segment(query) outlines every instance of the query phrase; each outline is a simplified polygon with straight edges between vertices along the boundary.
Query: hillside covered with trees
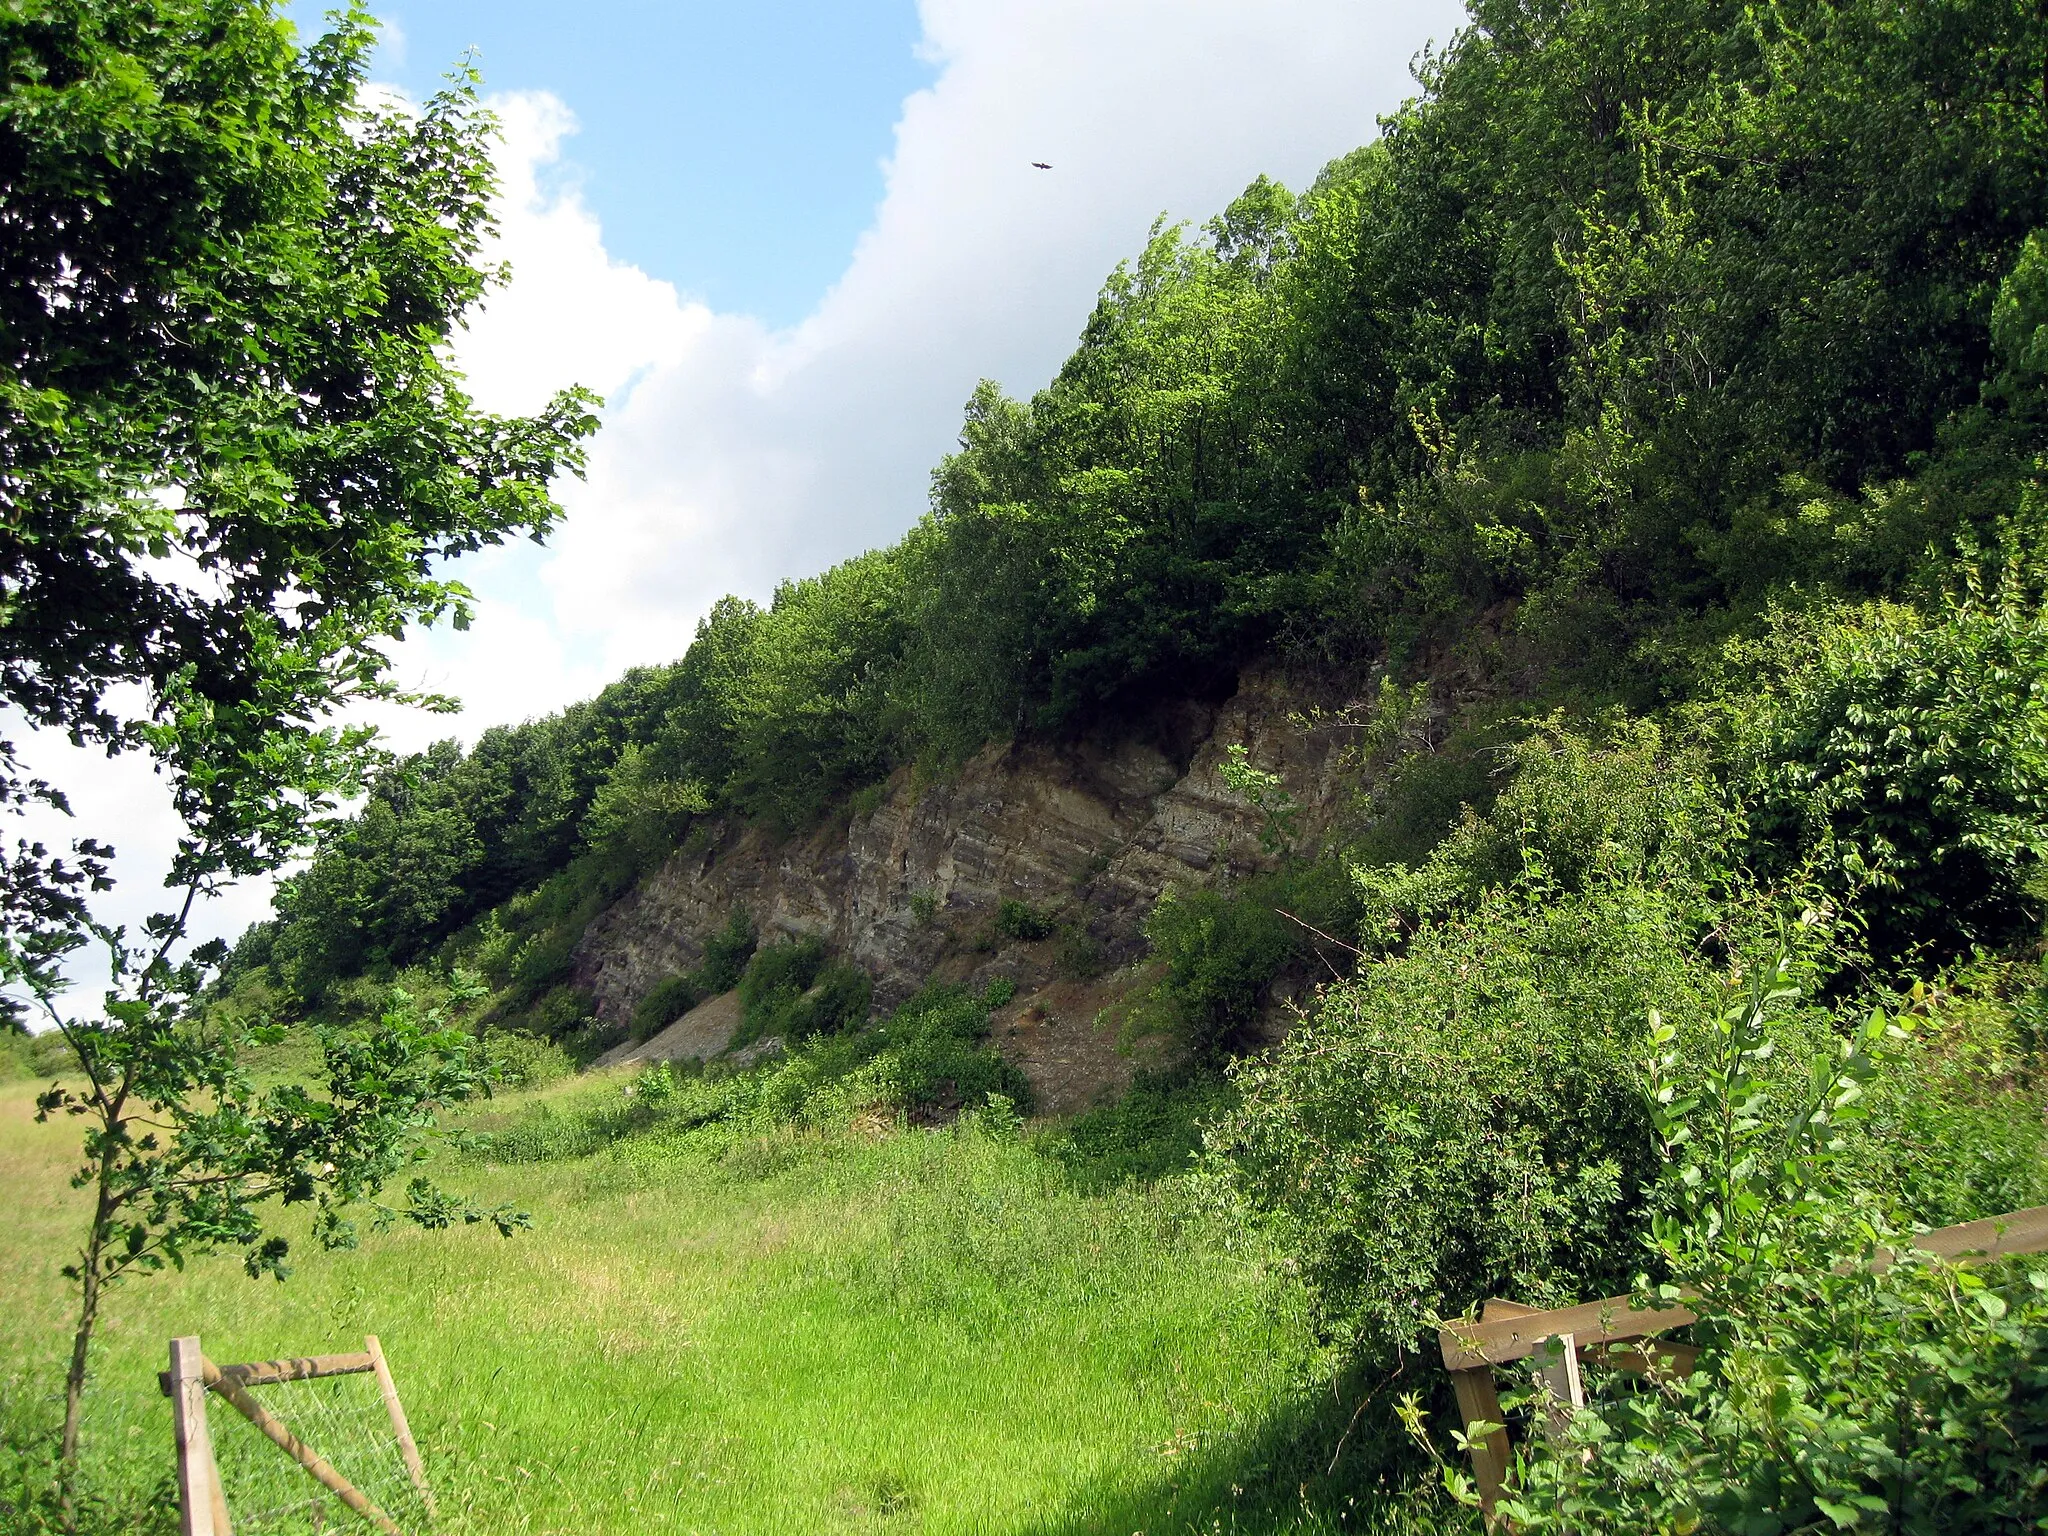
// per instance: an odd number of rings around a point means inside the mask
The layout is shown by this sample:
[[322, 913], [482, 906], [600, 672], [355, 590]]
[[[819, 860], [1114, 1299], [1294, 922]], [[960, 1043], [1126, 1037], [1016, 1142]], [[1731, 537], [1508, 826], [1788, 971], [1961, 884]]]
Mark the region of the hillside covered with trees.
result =
[[[1149, 699], [1225, 691], [1240, 665], [1263, 654], [1318, 673], [1412, 677], [1475, 669], [1527, 707], [1666, 713], [1725, 695], [1732, 645], [1755, 642], [1791, 692], [1770, 707], [1812, 714], [1807, 661], [1847, 651], [1961, 659], [2029, 645], [2044, 360], [2034, 338], [2048, 314], [2048, 250], [2034, 239], [2048, 183], [2035, 20], [2020, 7], [1976, 3], [1933, 6], [1479, 5], [1471, 29], [1422, 67], [1422, 97], [1298, 196], [1262, 180], [1201, 231], [1167, 227], [1108, 283], [1071, 359], [1031, 402], [976, 392], [955, 454], [934, 471], [931, 511], [900, 544], [782, 588], [768, 606], [724, 600], [677, 664], [633, 673], [584, 706], [408, 760], [280, 901], [280, 921], [243, 950], [309, 999], [343, 975], [417, 959], [508, 898], [560, 880], [613, 895], [703, 818], [728, 813], [794, 830], [907, 761], [940, 771], [994, 739], [1098, 730]], [[2003, 938], [2022, 922], [2013, 852], [1938, 850], [1974, 809], [1959, 802], [1888, 855], [1915, 861], [1914, 902], [1948, 914], [1939, 934], [1908, 922], [1887, 945]], [[1757, 857], [1803, 858], [1818, 784], [1801, 784], [1780, 753], [1749, 835]], [[1986, 816], [2031, 815], [2030, 786], [1973, 781], [1960, 795]], [[1976, 703], [2008, 739], [2029, 717], [2021, 692]], [[1817, 735], [1826, 723], [1803, 716], [1769, 727]]]

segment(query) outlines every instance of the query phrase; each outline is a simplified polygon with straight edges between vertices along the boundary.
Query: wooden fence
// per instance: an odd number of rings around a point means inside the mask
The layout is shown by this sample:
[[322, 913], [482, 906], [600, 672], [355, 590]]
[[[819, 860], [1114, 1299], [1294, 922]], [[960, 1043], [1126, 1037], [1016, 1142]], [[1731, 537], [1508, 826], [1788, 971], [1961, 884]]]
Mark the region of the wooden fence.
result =
[[251, 1394], [252, 1387], [338, 1376], [374, 1373], [404, 1467], [430, 1515], [433, 1507], [423, 1465], [377, 1336], [369, 1335], [362, 1352], [265, 1361], [218, 1367], [204, 1355], [198, 1337], [177, 1338], [170, 1343], [170, 1369], [158, 1377], [161, 1390], [172, 1400], [177, 1454], [182, 1536], [232, 1536], [230, 1514], [207, 1422], [208, 1395], [222, 1398], [347, 1507], [391, 1536], [404, 1536], [397, 1523]]
[[[1638, 1309], [1628, 1297], [1613, 1297], [1547, 1311], [1496, 1298], [1485, 1301], [1478, 1321], [1450, 1321], [1440, 1330], [1440, 1346], [1466, 1429], [1481, 1506], [1491, 1529], [1496, 1503], [1504, 1491], [1510, 1447], [1492, 1368], [1542, 1355], [1539, 1374], [1562, 1415], [1585, 1402], [1580, 1377], [1580, 1361], [1591, 1356], [1612, 1367], [1642, 1372], [1690, 1373], [1697, 1353], [1691, 1346], [1657, 1337], [1698, 1320], [1684, 1305]], [[1928, 1232], [1913, 1239], [1916, 1248], [1949, 1260], [1986, 1259], [2048, 1251], [2048, 1207], [2038, 1207]], [[1475, 1436], [1473, 1426], [1483, 1422], [1497, 1427]]]

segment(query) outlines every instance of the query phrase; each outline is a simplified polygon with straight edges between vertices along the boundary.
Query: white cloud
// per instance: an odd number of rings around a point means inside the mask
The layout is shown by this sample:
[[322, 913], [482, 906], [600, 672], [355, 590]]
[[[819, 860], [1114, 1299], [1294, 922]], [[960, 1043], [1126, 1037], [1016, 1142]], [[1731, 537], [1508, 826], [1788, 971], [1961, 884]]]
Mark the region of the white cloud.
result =
[[378, 33], [378, 42], [381, 57], [380, 61], [400, 68], [406, 63], [409, 49], [409, 38], [396, 18], [378, 17], [375, 23]]
[[701, 303], [685, 303], [672, 285], [607, 257], [598, 220], [583, 202], [578, 184], [552, 185], [543, 174], [560, 163], [562, 143], [578, 126], [570, 109], [550, 94], [521, 92], [490, 99], [501, 126], [499, 236], [493, 256], [513, 261], [516, 281], [492, 293], [459, 340], [458, 354], [475, 397], [485, 408], [510, 414], [535, 411], [559, 388], [577, 382], [613, 398], [648, 368], [681, 364], [717, 322]]

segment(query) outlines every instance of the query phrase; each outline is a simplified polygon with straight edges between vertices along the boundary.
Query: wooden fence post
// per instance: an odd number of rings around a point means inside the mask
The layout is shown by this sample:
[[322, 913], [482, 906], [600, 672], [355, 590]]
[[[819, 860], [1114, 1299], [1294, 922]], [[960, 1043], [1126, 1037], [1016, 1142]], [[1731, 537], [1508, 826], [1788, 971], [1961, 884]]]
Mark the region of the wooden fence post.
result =
[[1567, 1332], [1554, 1335], [1540, 1357], [1543, 1361], [1537, 1375], [1548, 1397], [1544, 1403], [1543, 1420], [1545, 1433], [1553, 1439], [1562, 1440], [1570, 1426], [1573, 1410], [1585, 1406], [1585, 1397], [1575, 1336]]
[[[1489, 1530], [1494, 1525], [1494, 1507], [1504, 1492], [1509, 1459], [1509, 1445], [1504, 1419], [1491, 1368], [1483, 1364], [1476, 1368], [1449, 1372], [1460, 1412], [1467, 1430], [1470, 1455], [1483, 1516]], [[1474, 1435], [1471, 1427], [1482, 1421], [1494, 1427], [1482, 1435]]]
[[[1496, 1528], [1495, 1506], [1503, 1491], [1510, 1450], [1504, 1430], [1471, 1438], [1471, 1425], [1482, 1420], [1496, 1425], [1503, 1421], [1491, 1369], [1535, 1356], [1547, 1356], [1540, 1373], [1554, 1400], [1545, 1415], [1544, 1429], [1555, 1434], [1568, 1422], [1568, 1410], [1585, 1404], [1578, 1366], [1583, 1348], [1609, 1367], [1669, 1378], [1693, 1373], [1699, 1351], [1660, 1337], [1664, 1332], [1699, 1320], [1686, 1306], [1663, 1302], [1639, 1309], [1627, 1295], [1547, 1310], [1499, 1299], [1488, 1299], [1477, 1322], [1450, 1320], [1439, 1328], [1439, 1345], [1466, 1425], [1483, 1516], [1490, 1531]], [[2048, 1205], [1989, 1217], [1913, 1236], [1913, 1248], [1952, 1262], [2048, 1252]], [[1896, 1255], [1881, 1249], [1867, 1262], [1877, 1272], [1896, 1261]]]
[[409, 1427], [395, 1383], [376, 1335], [366, 1335], [365, 1342], [403, 1460], [430, 1519], [436, 1515], [433, 1497], [427, 1481], [421, 1457]]
[[230, 1523], [207, 1422], [204, 1360], [199, 1337], [184, 1337], [171, 1340], [168, 1390], [172, 1403], [177, 1454], [182, 1536], [231, 1536]]

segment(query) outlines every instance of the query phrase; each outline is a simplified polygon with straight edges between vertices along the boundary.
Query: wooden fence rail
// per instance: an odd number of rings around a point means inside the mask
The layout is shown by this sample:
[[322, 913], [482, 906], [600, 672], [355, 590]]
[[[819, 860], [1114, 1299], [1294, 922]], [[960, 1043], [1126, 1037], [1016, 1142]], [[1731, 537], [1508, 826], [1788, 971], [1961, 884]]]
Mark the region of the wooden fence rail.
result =
[[[1466, 1428], [1482, 1510], [1491, 1528], [1496, 1505], [1505, 1487], [1510, 1452], [1493, 1367], [1542, 1355], [1543, 1380], [1564, 1413], [1584, 1403], [1579, 1364], [1589, 1354], [1612, 1366], [1641, 1372], [1688, 1374], [1697, 1354], [1691, 1346], [1653, 1337], [1698, 1320], [1684, 1305], [1640, 1309], [1625, 1295], [1545, 1311], [1503, 1299], [1486, 1300], [1477, 1321], [1452, 1321], [1440, 1330], [1440, 1347]], [[1969, 1222], [1920, 1235], [1913, 1240], [1914, 1248], [1950, 1260], [1982, 1260], [2048, 1251], [2048, 1205]], [[1473, 1426], [1482, 1422], [1498, 1427], [1475, 1437]], [[1873, 1262], [1880, 1270], [1892, 1261], [1882, 1250]]]

